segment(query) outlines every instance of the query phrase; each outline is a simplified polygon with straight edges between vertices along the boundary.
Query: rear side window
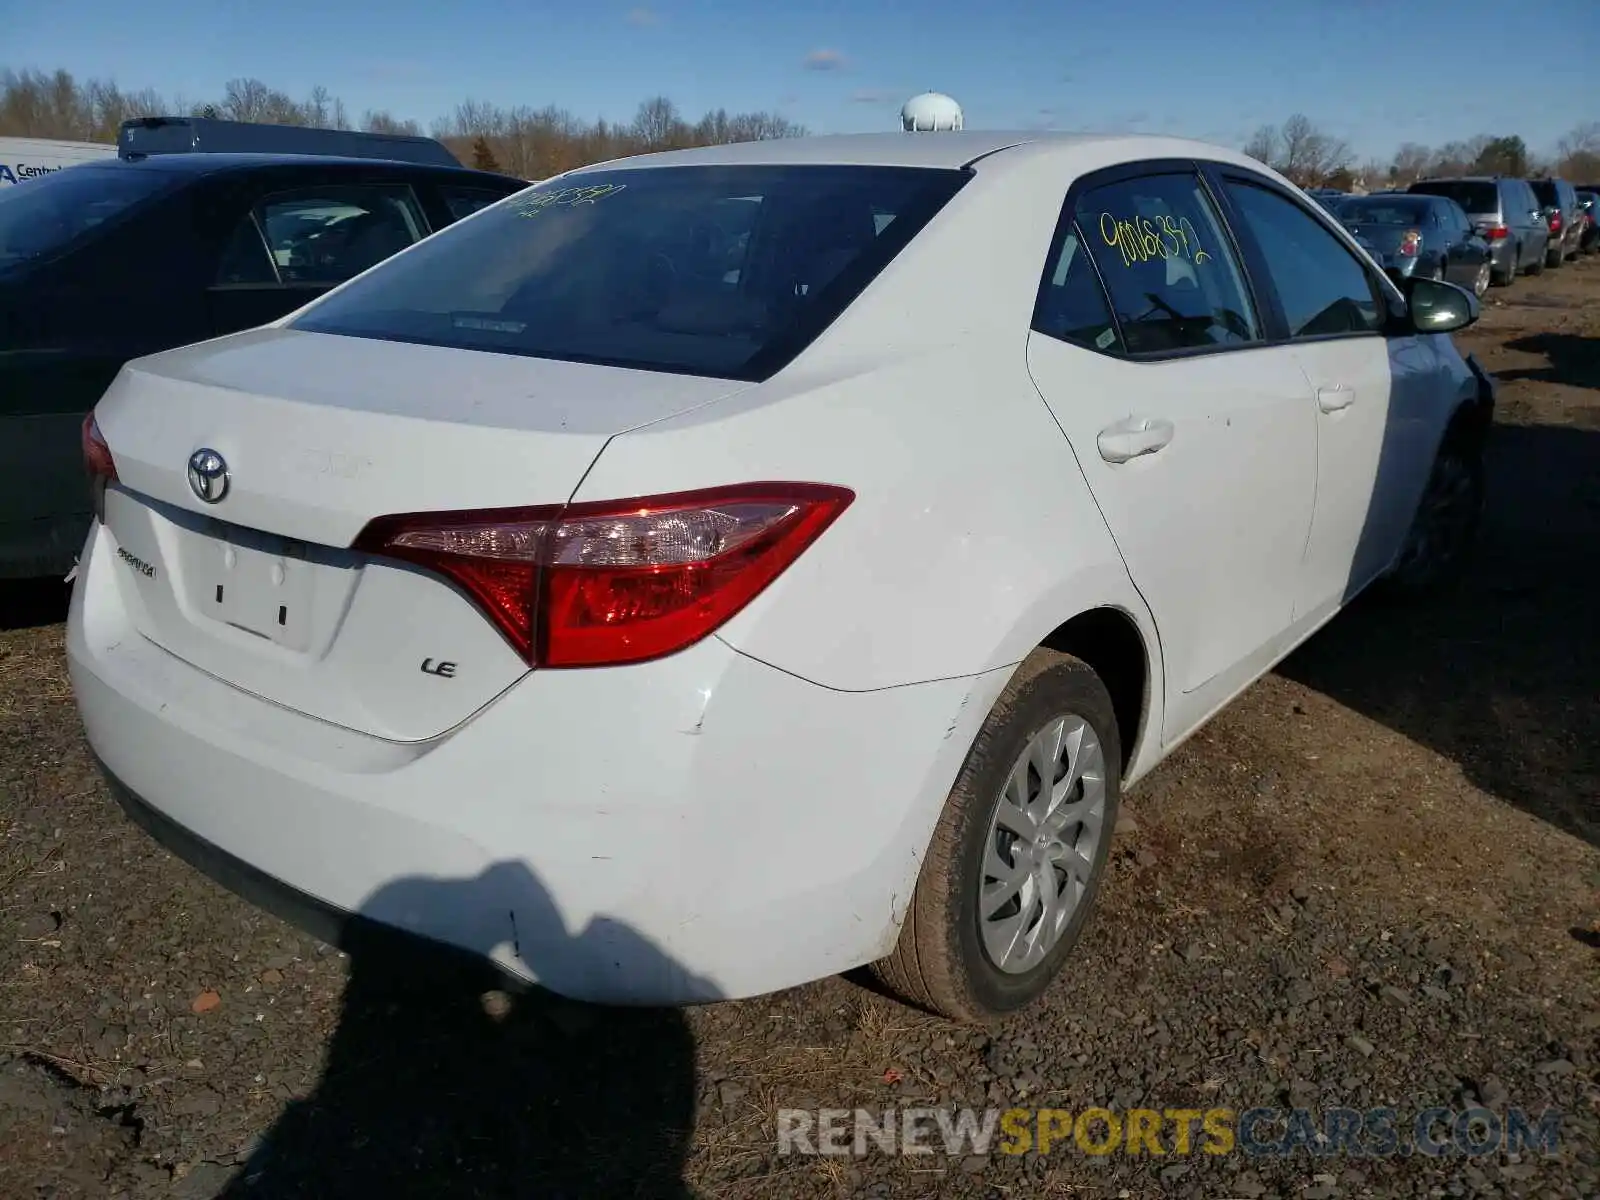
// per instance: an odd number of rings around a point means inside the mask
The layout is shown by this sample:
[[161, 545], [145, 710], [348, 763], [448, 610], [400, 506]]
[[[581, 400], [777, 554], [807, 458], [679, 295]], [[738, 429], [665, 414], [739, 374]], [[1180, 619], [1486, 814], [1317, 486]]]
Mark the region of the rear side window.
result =
[[1141, 355], [1241, 345], [1260, 339], [1260, 329], [1238, 264], [1198, 176], [1191, 173], [1171, 173], [1120, 181], [1086, 191], [1076, 205], [1076, 224], [1106, 286], [1127, 353]]
[[1350, 223], [1399, 226], [1416, 226], [1438, 211], [1432, 200], [1417, 197], [1395, 196], [1353, 198], [1340, 208], [1338, 216]]
[[1077, 225], [1074, 221], [1066, 229], [1048, 264], [1038, 300], [1033, 327], [1041, 333], [1082, 347], [1117, 353], [1124, 352], [1109, 306]]
[[1440, 206], [1441, 223], [1445, 229], [1458, 233], [1466, 233], [1471, 231], [1471, 225], [1464, 212], [1454, 201], [1442, 200]]
[[965, 172], [934, 169], [829, 166], [689, 167], [587, 172], [528, 189], [470, 222], [453, 225], [405, 256], [317, 305], [293, 323], [297, 329], [740, 379], [762, 379], [800, 353], [969, 178]]
[[233, 231], [220, 264], [219, 285], [267, 284], [327, 286], [345, 281], [421, 239], [428, 231], [412, 190], [406, 185], [352, 185], [306, 188], [274, 194], [257, 203]]
[[1355, 256], [1335, 235], [1299, 205], [1266, 188], [1231, 179], [1225, 185], [1241, 221], [1258, 246], [1285, 312], [1291, 337], [1309, 337], [1372, 332], [1381, 329], [1385, 317], [1370, 278]]
[[0, 189], [0, 269], [61, 250], [110, 220], [122, 216], [176, 184], [173, 175], [153, 170], [77, 165]]
[[1435, 180], [1415, 183], [1410, 186], [1409, 192], [1447, 197], [1453, 200], [1469, 213], [1494, 213], [1500, 208], [1500, 199], [1494, 183], [1486, 181], [1448, 180]]

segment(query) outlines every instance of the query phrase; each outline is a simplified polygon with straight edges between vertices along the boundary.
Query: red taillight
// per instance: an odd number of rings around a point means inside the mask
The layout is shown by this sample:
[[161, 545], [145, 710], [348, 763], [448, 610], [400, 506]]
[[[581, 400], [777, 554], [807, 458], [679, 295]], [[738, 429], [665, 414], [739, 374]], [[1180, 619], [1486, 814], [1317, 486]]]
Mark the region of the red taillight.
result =
[[532, 666], [569, 667], [623, 664], [661, 657], [691, 645], [725, 623], [786, 569], [855, 498], [849, 490], [824, 484], [758, 483], [622, 501], [533, 508], [387, 516], [368, 523], [353, 547], [377, 556], [406, 560], [444, 575], [466, 591]]
[[1509, 234], [1509, 228], [1502, 225], [1490, 226], [1484, 231], [1484, 235], [1488, 240], [1493, 241], [1503, 240], [1507, 238]]
[[1422, 236], [1419, 230], [1408, 230], [1402, 237], [1397, 253], [1402, 256], [1416, 256], [1419, 252], [1422, 242]]
[[1560, 212], [1550, 214], [1549, 223], [1549, 228], [1552, 233], [1559, 233], [1562, 228], [1562, 218]]
[[115, 462], [92, 411], [84, 419], [81, 426], [81, 447], [84, 466], [89, 477], [94, 510], [97, 520], [104, 520], [104, 495], [106, 484], [118, 480]]

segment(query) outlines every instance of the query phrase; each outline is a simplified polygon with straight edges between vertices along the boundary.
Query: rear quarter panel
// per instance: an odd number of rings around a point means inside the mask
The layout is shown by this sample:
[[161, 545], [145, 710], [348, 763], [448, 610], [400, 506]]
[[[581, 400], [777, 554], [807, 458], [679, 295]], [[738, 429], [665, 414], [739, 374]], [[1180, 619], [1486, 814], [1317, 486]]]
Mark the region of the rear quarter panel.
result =
[[973, 674], [1017, 662], [1063, 621], [1081, 611], [1109, 604], [1133, 616], [1157, 665], [1156, 634], [1073, 458], [1073, 453], [1026, 372], [1025, 350], [1036, 291], [1061, 203], [1078, 167], [1056, 155], [1022, 161], [991, 182], [982, 172], [806, 353], [769, 382], [715, 405], [621, 435], [605, 449], [573, 498], [580, 502], [750, 480], [805, 480], [841, 484], [856, 490], [856, 501], [785, 574], [723, 628], [720, 636], [747, 654], [833, 689], [860, 691]]

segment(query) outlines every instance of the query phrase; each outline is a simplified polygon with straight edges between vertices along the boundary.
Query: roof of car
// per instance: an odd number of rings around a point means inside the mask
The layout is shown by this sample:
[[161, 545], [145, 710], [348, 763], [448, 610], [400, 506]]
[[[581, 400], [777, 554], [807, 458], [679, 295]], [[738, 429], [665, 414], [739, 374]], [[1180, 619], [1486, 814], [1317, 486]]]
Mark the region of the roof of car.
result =
[[80, 165], [100, 169], [147, 170], [200, 175], [275, 166], [337, 165], [342, 167], [401, 168], [411, 171], [456, 176], [477, 177], [486, 180], [508, 181], [520, 187], [527, 186], [525, 182], [500, 174], [476, 170], [464, 166], [452, 167], [442, 164], [429, 164], [387, 159], [311, 154], [194, 152], [190, 153], [166, 153], [128, 159], [112, 158], [91, 161]]
[[826, 135], [773, 139], [651, 153], [594, 164], [578, 169], [585, 171], [700, 165], [852, 165], [959, 169], [991, 154], [1022, 147], [1067, 147], [1118, 142], [1144, 147], [1151, 156], [1170, 154], [1177, 146], [1208, 157], [1233, 158], [1238, 153], [1225, 148], [1157, 135], [1030, 131], [985, 131], [965, 130], [915, 133], [900, 132]]

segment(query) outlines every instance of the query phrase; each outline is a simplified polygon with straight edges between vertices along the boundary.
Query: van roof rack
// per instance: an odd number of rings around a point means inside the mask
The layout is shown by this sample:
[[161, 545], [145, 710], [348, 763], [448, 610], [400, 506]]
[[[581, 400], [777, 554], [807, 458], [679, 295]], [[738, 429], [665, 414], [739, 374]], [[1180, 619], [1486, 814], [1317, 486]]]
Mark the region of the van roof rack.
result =
[[437, 139], [422, 136], [340, 130], [225, 120], [206, 116], [145, 116], [122, 121], [117, 140], [118, 157], [135, 160], [151, 155], [181, 153], [250, 153], [305, 154], [377, 159], [460, 168], [463, 164]]

